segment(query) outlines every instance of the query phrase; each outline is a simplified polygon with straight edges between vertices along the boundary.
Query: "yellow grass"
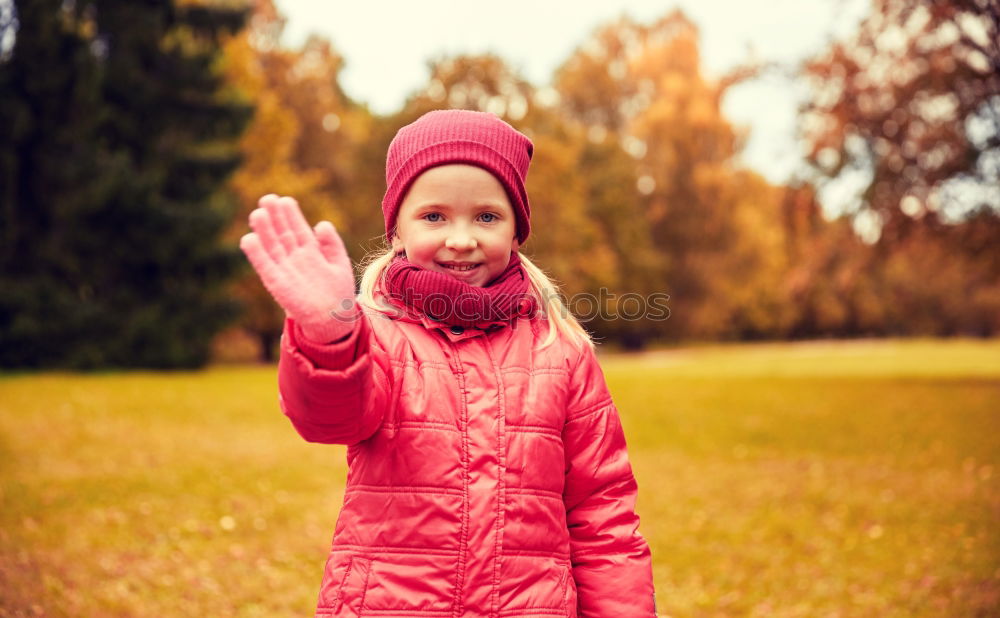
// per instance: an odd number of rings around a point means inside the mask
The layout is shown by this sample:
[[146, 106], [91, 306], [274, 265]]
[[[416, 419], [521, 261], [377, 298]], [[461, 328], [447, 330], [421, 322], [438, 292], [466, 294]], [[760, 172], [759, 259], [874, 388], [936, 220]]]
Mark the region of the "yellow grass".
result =
[[[1000, 597], [1000, 341], [952, 341], [870, 341], [687, 347], [632, 356], [605, 355], [601, 361], [623, 417], [640, 491], [641, 530], [651, 543], [660, 612], [675, 617], [740, 616], [997, 616]], [[274, 367], [218, 367], [203, 372], [11, 375], [0, 378], [0, 616], [310, 616], [342, 493], [345, 470], [343, 448], [304, 444], [277, 409]]]

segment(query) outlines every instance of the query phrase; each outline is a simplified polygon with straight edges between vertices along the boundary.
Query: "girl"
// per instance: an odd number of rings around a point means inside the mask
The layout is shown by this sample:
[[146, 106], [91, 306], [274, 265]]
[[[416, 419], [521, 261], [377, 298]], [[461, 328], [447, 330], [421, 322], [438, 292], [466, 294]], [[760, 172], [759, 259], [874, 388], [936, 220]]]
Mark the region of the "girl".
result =
[[251, 232], [240, 243], [263, 282], [287, 314], [279, 362], [279, 401], [295, 428], [309, 442], [347, 444], [349, 470], [344, 499], [322, 581], [316, 616], [538, 617], [567, 616], [622, 618], [655, 617], [649, 548], [637, 529], [636, 487], [620, 422], [586, 332], [564, 307], [551, 281], [517, 250], [530, 234], [530, 210], [524, 182], [534, 147], [529, 139], [492, 114], [454, 110], [430, 112], [399, 131], [388, 149], [383, 210], [389, 250], [366, 266], [357, 298], [351, 265], [342, 242], [329, 221], [310, 229], [293, 199], [267, 195], [250, 217]]

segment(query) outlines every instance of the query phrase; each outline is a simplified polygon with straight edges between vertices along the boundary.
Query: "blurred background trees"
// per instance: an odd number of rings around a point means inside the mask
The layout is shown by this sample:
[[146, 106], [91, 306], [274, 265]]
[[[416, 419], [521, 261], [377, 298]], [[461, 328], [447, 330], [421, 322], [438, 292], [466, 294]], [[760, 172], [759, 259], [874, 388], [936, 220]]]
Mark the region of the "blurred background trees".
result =
[[841, 212], [873, 246], [864, 262], [871, 281], [861, 284], [878, 292], [878, 300], [856, 310], [875, 332], [897, 334], [994, 334], [1000, 330], [1000, 271], [998, 265], [1000, 218], [1000, 8], [994, 0], [873, 0], [872, 11], [853, 38], [837, 43], [803, 68], [814, 94], [803, 110], [800, 127], [816, 183], [851, 177], [860, 189]]
[[[147, 3], [34, 1], [0, 5], [0, 27], [15, 44], [0, 55], [0, 115], [11, 120], [0, 125], [0, 225], [0, 353], [3, 366], [194, 365], [206, 360], [209, 341], [229, 323], [217, 351], [241, 339], [264, 360], [272, 359], [284, 316], [233, 249], [258, 198], [268, 192], [296, 195], [311, 221], [330, 218], [344, 237], [355, 264], [384, 245], [380, 209], [385, 149], [397, 129], [432, 108], [457, 107], [494, 112], [531, 136], [537, 149], [528, 181], [534, 229], [524, 251], [561, 283], [576, 313], [598, 337], [633, 349], [655, 341], [932, 334], [996, 335], [1000, 327], [1000, 59], [997, 8], [990, 0], [876, 0], [854, 37], [835, 43], [799, 69], [812, 94], [800, 113], [803, 168], [787, 186], [774, 185], [739, 162], [747, 134], [721, 112], [727, 91], [766, 70], [751, 65], [714, 79], [702, 74], [697, 26], [677, 10], [647, 24], [619, 17], [588, 33], [547, 84], [533, 84], [494, 54], [431, 59], [426, 85], [411, 94], [399, 111], [382, 117], [348, 96], [338, 84], [344, 61], [331, 42], [315, 36], [297, 50], [283, 46], [280, 1], [255, 0], [248, 5], [216, 2]], [[634, 309], [654, 294], [669, 295], [667, 319], [643, 319]], [[830, 186], [858, 186], [852, 201], [830, 205]]]
[[835, 43], [831, 49], [805, 66], [805, 76], [812, 82], [814, 95], [803, 111], [802, 124], [809, 163], [827, 177], [859, 171], [868, 181], [848, 208], [849, 215], [862, 215], [889, 244], [919, 228], [967, 220], [978, 213], [1000, 209], [1000, 101], [1000, 9], [992, 0], [875, 0], [872, 12], [853, 39]]
[[591, 140], [616, 142], [633, 158], [633, 170], [637, 176], [630, 214], [647, 229], [652, 250], [640, 247], [641, 262], [627, 265], [630, 271], [641, 267], [649, 276], [643, 283], [633, 282], [628, 287], [644, 294], [656, 289], [670, 294], [671, 320], [646, 324], [645, 333], [673, 338], [750, 337], [779, 334], [786, 319], [779, 281], [783, 263], [778, 193], [759, 176], [734, 164], [744, 138], [721, 114], [721, 100], [728, 88], [754, 73], [749, 69], [713, 82], [701, 76], [697, 27], [680, 12], [674, 12], [648, 26], [623, 18], [596, 31], [559, 70], [556, 79], [563, 112], [584, 125]]
[[[371, 117], [342, 94], [336, 80], [343, 61], [327, 42], [314, 38], [300, 53], [279, 46], [284, 22], [271, 0], [257, 1], [246, 29], [223, 43], [226, 81], [243, 93], [247, 102], [256, 106], [254, 116], [240, 142], [243, 163], [229, 181], [238, 205], [226, 236], [234, 245], [247, 230], [247, 218], [261, 196], [270, 193], [296, 196], [310, 220], [332, 219], [347, 242], [360, 240], [351, 224], [367, 217], [348, 216], [357, 193], [351, 190], [360, 170], [355, 145], [361, 143], [368, 132]], [[244, 309], [239, 328], [252, 337], [264, 361], [271, 361], [284, 323], [284, 314], [250, 268], [244, 268], [233, 284], [233, 293]]]
[[4, 21], [3, 39], [15, 29], [15, 41], [0, 63], [0, 197], [0, 291], [0, 367], [197, 366], [207, 361], [211, 337], [238, 312], [222, 286], [242, 261], [235, 250], [217, 241], [233, 214], [222, 182], [241, 162], [235, 144], [252, 108], [233, 99], [216, 67], [221, 34], [241, 28], [245, 9], [198, 6], [177, 7], [171, 2], [131, 2], [36, 0], [17, 3], [15, 15]]

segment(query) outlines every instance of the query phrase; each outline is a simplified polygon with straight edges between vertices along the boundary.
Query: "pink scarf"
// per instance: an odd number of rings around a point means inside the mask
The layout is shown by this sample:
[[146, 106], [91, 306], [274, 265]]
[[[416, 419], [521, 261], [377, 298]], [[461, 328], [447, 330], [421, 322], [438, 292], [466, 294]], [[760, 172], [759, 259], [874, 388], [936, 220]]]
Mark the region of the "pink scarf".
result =
[[528, 317], [534, 315], [537, 305], [530, 288], [530, 284], [517, 252], [513, 252], [506, 269], [484, 287], [472, 286], [449, 275], [428, 270], [413, 264], [403, 256], [395, 258], [386, 269], [384, 277], [384, 290], [389, 297], [435, 320], [440, 321], [450, 326], [485, 329], [496, 324], [511, 323], [519, 317]]

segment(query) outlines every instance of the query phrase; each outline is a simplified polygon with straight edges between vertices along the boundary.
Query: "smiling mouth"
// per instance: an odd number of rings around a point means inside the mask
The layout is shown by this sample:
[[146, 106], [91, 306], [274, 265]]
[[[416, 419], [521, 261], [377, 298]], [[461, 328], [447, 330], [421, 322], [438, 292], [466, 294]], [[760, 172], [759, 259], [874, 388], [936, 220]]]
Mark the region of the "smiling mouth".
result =
[[479, 267], [479, 264], [459, 265], [440, 264], [443, 268], [454, 271], [459, 272], [463, 272], [470, 271], [474, 269]]

